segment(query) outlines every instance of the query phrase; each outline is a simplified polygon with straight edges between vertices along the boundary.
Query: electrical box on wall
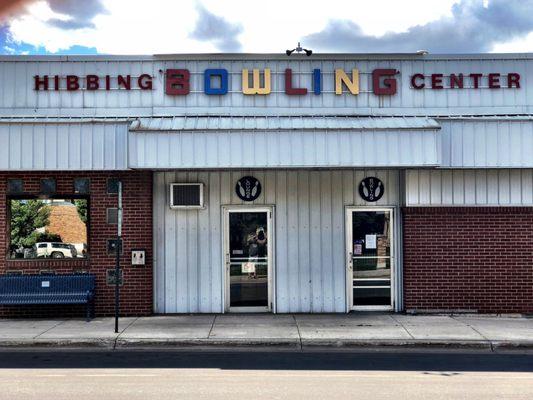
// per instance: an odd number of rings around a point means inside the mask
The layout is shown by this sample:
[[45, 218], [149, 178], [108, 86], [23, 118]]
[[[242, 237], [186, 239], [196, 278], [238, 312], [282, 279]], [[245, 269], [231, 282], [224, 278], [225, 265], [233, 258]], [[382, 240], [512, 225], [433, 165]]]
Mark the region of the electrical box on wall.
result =
[[175, 209], [199, 209], [204, 207], [204, 183], [174, 183], [170, 185], [170, 208]]
[[[106, 272], [106, 284], [109, 285], [116, 285], [116, 278], [115, 269], [107, 269]], [[124, 282], [123, 270], [121, 268], [119, 271], [119, 285], [122, 286]]]
[[145, 250], [132, 250], [131, 255], [131, 262], [132, 266], [141, 266], [145, 265], [146, 261], [146, 259]]

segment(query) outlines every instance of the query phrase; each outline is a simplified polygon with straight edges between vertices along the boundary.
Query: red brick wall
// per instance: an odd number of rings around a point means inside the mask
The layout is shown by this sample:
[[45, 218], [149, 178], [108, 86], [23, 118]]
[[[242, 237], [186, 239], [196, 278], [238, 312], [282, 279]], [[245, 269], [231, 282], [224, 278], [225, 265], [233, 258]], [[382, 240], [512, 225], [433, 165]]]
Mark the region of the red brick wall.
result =
[[[123, 315], [147, 315], [152, 313], [152, 172], [127, 171], [118, 173], [98, 172], [5, 173], [0, 173], [0, 274], [12, 270], [22, 270], [26, 273], [37, 273], [44, 269], [50, 269], [59, 274], [85, 270], [96, 275], [97, 280], [96, 299], [96, 314], [101, 316], [114, 314], [114, 287], [106, 284], [106, 270], [115, 267], [115, 256], [107, 254], [107, 239], [116, 238], [117, 226], [108, 224], [106, 220], [106, 207], [117, 207], [117, 195], [107, 195], [107, 177], [119, 177], [123, 183], [123, 239], [124, 251], [121, 260], [124, 276], [124, 284], [121, 288], [121, 310]], [[75, 178], [90, 178], [89, 251], [89, 259], [85, 260], [7, 260], [8, 247], [7, 228], [7, 197], [6, 192], [8, 179], [24, 179], [24, 192], [31, 194], [39, 194], [41, 178], [55, 178], [57, 182], [57, 194], [66, 196], [73, 193], [73, 182]], [[72, 306], [54, 306], [4, 307], [0, 306], [0, 316], [83, 316], [84, 307]], [[146, 249], [146, 266], [131, 266], [131, 249]]]
[[533, 207], [419, 207], [403, 209], [404, 229], [404, 304], [407, 311], [420, 310], [467, 310], [485, 313], [533, 313]]

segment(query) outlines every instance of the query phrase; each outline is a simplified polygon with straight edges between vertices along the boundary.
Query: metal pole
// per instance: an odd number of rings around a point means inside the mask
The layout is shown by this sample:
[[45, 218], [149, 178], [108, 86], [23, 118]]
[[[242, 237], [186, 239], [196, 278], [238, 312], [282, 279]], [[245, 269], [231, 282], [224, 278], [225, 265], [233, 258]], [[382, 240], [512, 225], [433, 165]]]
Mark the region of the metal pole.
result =
[[119, 305], [120, 285], [119, 279], [120, 275], [120, 258], [122, 245], [121, 241], [122, 227], [122, 182], [118, 180], [118, 197], [117, 220], [118, 224], [117, 231], [116, 253], [115, 276], [115, 333], [118, 333], [119, 325], [120, 303]]

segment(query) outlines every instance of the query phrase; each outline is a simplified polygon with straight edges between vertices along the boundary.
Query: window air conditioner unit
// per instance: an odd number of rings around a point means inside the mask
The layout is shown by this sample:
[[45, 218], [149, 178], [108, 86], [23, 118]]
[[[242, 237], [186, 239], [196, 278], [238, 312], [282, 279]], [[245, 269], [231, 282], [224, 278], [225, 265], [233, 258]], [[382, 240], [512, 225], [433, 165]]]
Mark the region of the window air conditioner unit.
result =
[[170, 185], [170, 209], [198, 209], [204, 207], [204, 183], [174, 183]]

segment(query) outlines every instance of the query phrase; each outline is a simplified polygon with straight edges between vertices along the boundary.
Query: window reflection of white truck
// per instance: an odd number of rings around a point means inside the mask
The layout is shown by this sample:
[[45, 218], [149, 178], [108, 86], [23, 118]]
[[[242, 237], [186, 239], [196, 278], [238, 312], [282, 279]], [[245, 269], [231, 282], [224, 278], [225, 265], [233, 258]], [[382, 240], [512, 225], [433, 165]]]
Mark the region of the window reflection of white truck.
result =
[[[74, 258], [78, 257], [78, 250], [76, 248], [73, 244], [57, 242], [39, 242], [35, 244], [35, 250], [37, 258]], [[79, 257], [83, 257], [84, 255], [82, 252]]]

